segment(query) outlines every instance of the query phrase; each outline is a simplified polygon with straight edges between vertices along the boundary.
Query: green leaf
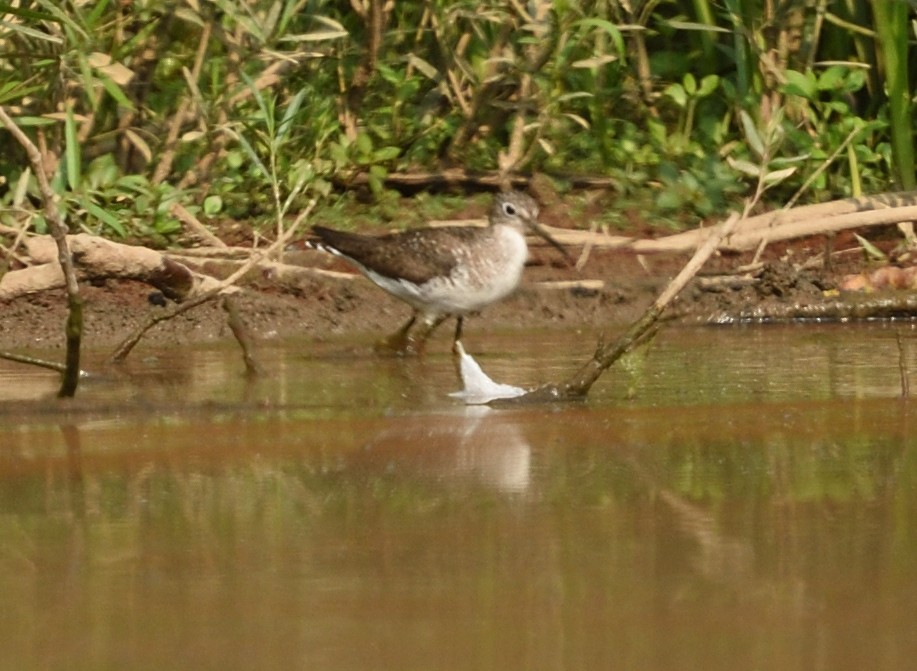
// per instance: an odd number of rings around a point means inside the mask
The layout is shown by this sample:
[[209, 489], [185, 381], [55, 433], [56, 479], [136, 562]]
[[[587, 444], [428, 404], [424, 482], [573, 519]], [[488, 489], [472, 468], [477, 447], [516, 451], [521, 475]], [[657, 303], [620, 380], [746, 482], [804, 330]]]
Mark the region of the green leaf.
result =
[[248, 154], [249, 158], [255, 165], [261, 173], [263, 177], [270, 181], [271, 179], [271, 173], [262, 161], [252, 146], [245, 137], [243, 134], [235, 133], [236, 138], [239, 142], [245, 152]]
[[93, 190], [98, 190], [110, 187], [114, 185], [118, 179], [119, 175], [119, 170], [114, 157], [113, 153], [107, 153], [97, 157], [91, 161], [87, 168], [86, 175], [86, 181], [89, 188]]
[[860, 68], [858, 68], [850, 71], [844, 81], [842, 89], [845, 93], [852, 93], [861, 89], [865, 84], [867, 80], [867, 71]]
[[307, 90], [303, 88], [296, 94], [287, 106], [280, 124], [277, 129], [276, 140], [279, 142], [283, 141], [288, 134], [294, 120], [302, 105]]
[[0, 86], [0, 105], [12, 100], [17, 100], [29, 96], [35, 92], [44, 88], [38, 85], [32, 86], [25, 86], [21, 81], [12, 81]]
[[764, 175], [763, 180], [767, 185], [774, 185], [784, 180], [796, 172], [797, 168], [795, 167], [788, 167], [782, 169], [771, 171]]
[[255, 83], [244, 71], [239, 71], [240, 76], [251, 92], [261, 112], [263, 118], [268, 128], [268, 134], [273, 136], [273, 129], [274, 120], [272, 111], [258, 86]]
[[58, 22], [62, 27], [74, 33], [78, 33], [80, 38], [88, 40], [90, 36], [87, 33], [73, 18], [73, 16], [69, 11], [62, 7], [58, 0], [36, 0], [37, 4], [41, 5], [43, 9], [51, 14], [54, 18], [53, 20]]
[[154, 227], [155, 231], [161, 235], [171, 235], [180, 232], [182, 229], [182, 225], [176, 219], [165, 217], [163, 218], [158, 218], [155, 223]]
[[740, 172], [753, 177], [758, 178], [762, 172], [758, 165], [742, 159], [735, 159], [731, 157], [726, 158], [728, 164], [734, 169]]
[[22, 24], [9, 22], [0, 20], [0, 27], [2, 27], [7, 31], [17, 32], [30, 38], [48, 42], [60, 45], [65, 41], [59, 37], [51, 35], [45, 32], [34, 29]]
[[223, 210], [223, 199], [218, 195], [211, 195], [204, 198], [203, 209], [204, 213], [208, 216], [214, 216]]
[[669, 26], [678, 30], [689, 30], [709, 32], [715, 32], [731, 34], [731, 31], [725, 28], [719, 26], [701, 23], [675, 20], [670, 20], [666, 22]]
[[667, 210], [675, 210], [679, 209], [683, 206], [684, 202], [683, 198], [679, 195], [675, 189], [669, 188], [664, 190], [656, 197], [655, 202], [659, 208]]
[[371, 155], [373, 148], [372, 138], [366, 132], [361, 132], [356, 136], [355, 144], [357, 151], [361, 158], [365, 157], [367, 158]]
[[234, 170], [238, 170], [244, 164], [244, 157], [242, 153], [236, 150], [231, 150], [226, 153], [226, 163], [228, 167]]
[[783, 73], [787, 81], [781, 88], [782, 92], [789, 95], [796, 95], [811, 100], [815, 100], [817, 93], [817, 89], [813, 74], [804, 74], [794, 70], [787, 70]]
[[846, 77], [847, 73], [846, 69], [837, 66], [833, 66], [826, 69], [817, 79], [817, 90], [831, 90], [841, 88]]
[[766, 152], [762, 138], [754, 121], [750, 115], [744, 110], [740, 110], [739, 114], [745, 136], [748, 143], [752, 150], [756, 153], [759, 158], [763, 158]]
[[581, 69], [592, 68], [596, 68], [618, 60], [618, 56], [611, 54], [604, 54], [574, 61], [571, 63], [571, 67]]
[[665, 144], [667, 140], [668, 136], [667, 130], [665, 125], [656, 119], [648, 118], [646, 122], [647, 129], [653, 139], [660, 144]]
[[4, 14], [9, 14], [36, 22], [46, 21], [51, 22], [55, 21], [54, 17], [48, 14], [15, 6], [7, 2], [0, 2], [0, 11]]
[[114, 231], [121, 237], [125, 237], [127, 234], [120, 220], [97, 204], [85, 197], [81, 202], [88, 213], [98, 219]]
[[679, 107], [685, 107], [687, 103], [687, 95], [685, 89], [681, 84], [673, 83], [665, 89], [664, 94], [671, 98]]
[[55, 121], [55, 120], [42, 117], [25, 116], [15, 118], [16, 123], [21, 127], [32, 127], [53, 125], [59, 122]]
[[620, 29], [614, 24], [604, 19], [598, 18], [584, 18], [573, 23], [572, 28], [584, 27], [589, 28], [597, 28], [604, 31], [610, 36], [615, 47], [615, 51], [622, 56], [626, 53], [623, 37]]
[[110, 96], [121, 106], [129, 110], [135, 109], [133, 102], [129, 100], [120, 87], [109, 77], [101, 74], [99, 77], [103, 87]]
[[379, 162], [385, 162], [396, 158], [400, 155], [401, 151], [400, 147], [390, 146], [384, 147], [377, 150], [373, 153], [373, 160]]
[[331, 158], [339, 168], [350, 164], [350, 158], [346, 147], [341, 143], [334, 142], [330, 144], [329, 151]]
[[384, 192], [384, 181], [387, 175], [387, 172], [384, 167], [378, 165], [374, 165], [369, 167], [368, 176], [368, 185], [375, 196], [378, 197]]
[[714, 92], [718, 86], [720, 78], [715, 73], [704, 77], [697, 92], [697, 97], [703, 98]]
[[311, 186], [313, 191], [324, 197], [329, 196], [332, 190], [332, 184], [326, 180], [319, 178], [314, 181]]

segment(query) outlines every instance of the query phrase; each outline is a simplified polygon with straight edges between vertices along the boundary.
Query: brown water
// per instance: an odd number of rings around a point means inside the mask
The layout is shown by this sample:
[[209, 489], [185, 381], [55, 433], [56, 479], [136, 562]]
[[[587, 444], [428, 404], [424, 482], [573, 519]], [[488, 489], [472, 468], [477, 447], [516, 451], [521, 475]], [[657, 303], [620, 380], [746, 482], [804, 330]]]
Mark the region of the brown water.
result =
[[[446, 395], [459, 386], [448, 355], [432, 355], [424, 363], [381, 360], [368, 355], [363, 343], [292, 344], [263, 351], [268, 377], [247, 385], [233, 347], [139, 354], [120, 377], [88, 381], [81, 393], [82, 407], [61, 418], [50, 414], [0, 414], [0, 663], [3, 669], [912, 669], [917, 651], [917, 407], [902, 399], [895, 331], [900, 329], [907, 362], [915, 362], [914, 330], [908, 326], [812, 326], [666, 330], [644, 355], [633, 356], [599, 385], [588, 404], [509, 411], [465, 408]], [[497, 337], [467, 342], [487, 372], [499, 381], [527, 385], [557, 378], [591, 353], [594, 336], [569, 333]], [[55, 376], [0, 363], [0, 400], [38, 398], [55, 390]]]

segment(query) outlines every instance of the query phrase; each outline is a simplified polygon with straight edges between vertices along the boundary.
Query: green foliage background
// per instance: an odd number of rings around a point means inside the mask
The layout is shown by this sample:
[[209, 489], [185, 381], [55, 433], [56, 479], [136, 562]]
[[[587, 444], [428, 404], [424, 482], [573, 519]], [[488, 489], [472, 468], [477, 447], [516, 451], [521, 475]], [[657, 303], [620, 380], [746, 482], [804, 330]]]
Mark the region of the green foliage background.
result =
[[[826, 199], [914, 187], [912, 10], [904, 0], [793, 1], [621, 0], [451, 0], [350, 0], [175, 0], [91, 1], [26, 0], [15, 5], [0, 1], [0, 100], [43, 148], [71, 227], [111, 235], [167, 238], [180, 227], [168, 210], [176, 201], [202, 214], [256, 220], [300, 206], [305, 198], [361, 188], [383, 201], [393, 172], [435, 172], [452, 169], [503, 176], [545, 173], [563, 187], [584, 176], [604, 178], [622, 207], [637, 206], [651, 220], [686, 225], [734, 207], [740, 196], [768, 188], [773, 202]], [[7, 133], [1, 133], [2, 223], [43, 229], [33, 180], [21, 151]]]

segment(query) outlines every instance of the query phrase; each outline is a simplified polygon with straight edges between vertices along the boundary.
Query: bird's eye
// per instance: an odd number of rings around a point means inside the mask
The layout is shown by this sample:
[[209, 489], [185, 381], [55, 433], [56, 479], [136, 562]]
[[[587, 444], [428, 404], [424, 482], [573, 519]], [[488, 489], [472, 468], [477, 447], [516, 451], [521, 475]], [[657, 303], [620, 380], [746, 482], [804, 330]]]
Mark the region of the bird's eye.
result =
[[517, 212], [515, 206], [510, 203], [504, 203], [503, 208], [504, 214], [508, 216], [516, 216]]

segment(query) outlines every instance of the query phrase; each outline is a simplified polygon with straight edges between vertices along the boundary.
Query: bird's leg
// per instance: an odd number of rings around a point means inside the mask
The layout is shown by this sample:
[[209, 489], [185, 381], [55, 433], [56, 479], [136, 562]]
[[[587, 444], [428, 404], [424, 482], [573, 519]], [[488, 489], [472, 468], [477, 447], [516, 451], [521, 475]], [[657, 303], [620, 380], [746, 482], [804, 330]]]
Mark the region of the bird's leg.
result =
[[432, 333], [447, 317], [446, 315], [426, 315], [416, 330], [411, 338], [411, 342], [414, 350], [412, 353], [422, 354], [427, 339]]
[[413, 333], [409, 332], [417, 320], [418, 313], [416, 309], [409, 320], [396, 332], [376, 344], [376, 351], [382, 353], [387, 352], [402, 356], [422, 355], [426, 341], [432, 332], [446, 319], [446, 315], [425, 315], [420, 324], [415, 328]]
[[408, 321], [393, 334], [384, 338], [376, 343], [375, 348], [376, 352], [386, 352], [398, 354], [415, 354], [413, 339], [408, 335], [417, 318], [417, 312], [415, 309], [412, 313]]
[[463, 315], [456, 316], [456, 325], [453, 342], [452, 348], [453, 354], [459, 354], [459, 350], [458, 350], [462, 334], [463, 326]]

